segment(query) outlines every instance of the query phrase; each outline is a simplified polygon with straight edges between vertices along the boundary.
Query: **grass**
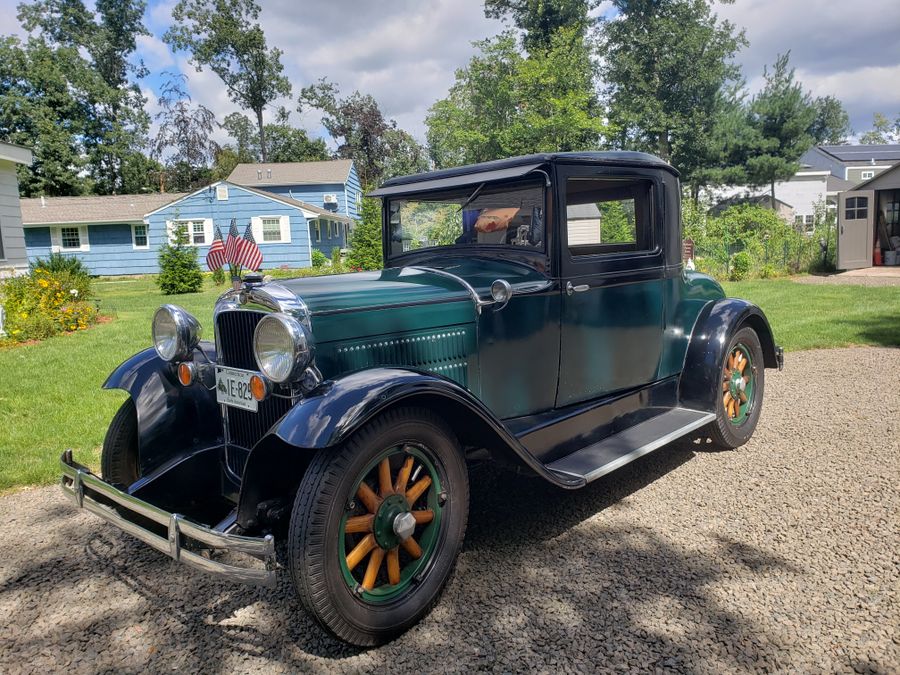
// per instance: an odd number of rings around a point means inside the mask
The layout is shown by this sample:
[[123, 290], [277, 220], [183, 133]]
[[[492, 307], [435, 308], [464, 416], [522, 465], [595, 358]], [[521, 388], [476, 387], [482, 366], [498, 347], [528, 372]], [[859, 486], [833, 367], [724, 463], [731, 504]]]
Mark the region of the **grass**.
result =
[[[19, 486], [54, 482], [58, 477], [57, 462], [62, 450], [72, 447], [78, 460], [95, 468], [99, 466], [99, 452], [107, 425], [126, 394], [100, 389], [105, 379], [116, 366], [137, 351], [150, 345], [150, 323], [154, 310], [165, 301], [180, 304], [197, 317], [210, 333], [213, 303], [223, 287], [213, 287], [208, 279], [202, 293], [170, 297], [163, 296], [150, 278], [95, 280], [95, 289], [101, 301], [101, 311], [114, 319], [85, 331], [56, 337], [41, 343], [0, 350], [0, 492]], [[731, 283], [724, 285], [728, 295], [743, 297], [759, 304], [769, 316], [777, 341], [788, 350], [860, 344], [900, 346], [900, 287], [871, 288], [856, 286], [803, 285], [784, 280]]]

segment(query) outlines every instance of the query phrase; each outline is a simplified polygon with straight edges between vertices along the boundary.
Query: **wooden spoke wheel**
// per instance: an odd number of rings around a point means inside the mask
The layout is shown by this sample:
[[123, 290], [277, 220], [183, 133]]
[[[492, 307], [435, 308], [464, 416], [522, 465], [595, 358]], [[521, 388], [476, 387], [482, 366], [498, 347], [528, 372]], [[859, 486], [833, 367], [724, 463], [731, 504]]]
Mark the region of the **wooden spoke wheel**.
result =
[[468, 508], [468, 479], [464, 456], [450, 428], [432, 410], [409, 408], [390, 411], [367, 423], [341, 446], [322, 449], [315, 455], [298, 489], [290, 522], [288, 564], [293, 582], [303, 604], [320, 624], [340, 639], [361, 646], [381, 645], [409, 628], [432, 608], [451, 573], [464, 537]]
[[709, 436], [714, 446], [723, 449], [733, 449], [745, 444], [753, 434], [760, 415], [764, 389], [764, 359], [758, 336], [752, 328], [746, 327], [737, 331], [732, 335], [724, 354], [719, 378], [714, 381], [713, 403], [715, 407], [716, 419], [704, 428], [705, 435]]
[[754, 366], [750, 348], [743, 344], [739, 343], [734, 345], [727, 357], [722, 376], [722, 400], [723, 406], [729, 420], [732, 424], [739, 425], [746, 421], [753, 405], [754, 385], [756, 367]]
[[419, 445], [406, 444], [386, 450], [363, 470], [342, 520], [342, 536], [339, 542], [343, 574], [349, 586], [363, 599], [370, 602], [384, 602], [403, 592], [413, 580], [418, 571], [427, 565], [433, 552], [443, 507], [449, 497], [442, 489], [439, 474], [427, 456], [427, 448]]

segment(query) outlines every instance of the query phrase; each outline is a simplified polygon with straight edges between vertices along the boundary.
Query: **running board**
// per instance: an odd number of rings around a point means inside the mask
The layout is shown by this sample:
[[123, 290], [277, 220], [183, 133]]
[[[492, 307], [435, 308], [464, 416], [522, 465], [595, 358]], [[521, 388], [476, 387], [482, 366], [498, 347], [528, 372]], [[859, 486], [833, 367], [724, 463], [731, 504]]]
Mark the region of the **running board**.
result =
[[555, 473], [580, 478], [587, 482], [595, 480], [623, 466], [640, 457], [700, 428], [715, 419], [715, 414], [683, 408], [675, 408], [594, 444], [581, 449], [546, 465], [549, 470]]

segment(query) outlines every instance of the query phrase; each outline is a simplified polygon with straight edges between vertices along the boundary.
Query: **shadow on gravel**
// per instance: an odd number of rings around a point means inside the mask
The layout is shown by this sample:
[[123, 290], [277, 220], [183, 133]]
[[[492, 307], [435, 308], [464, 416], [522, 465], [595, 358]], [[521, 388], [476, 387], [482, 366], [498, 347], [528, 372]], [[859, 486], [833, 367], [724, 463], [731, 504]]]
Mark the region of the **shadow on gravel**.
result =
[[[720, 537], [716, 556], [675, 548], [649, 528], [636, 524], [626, 527], [588, 518], [604, 510], [628, 509], [627, 497], [692, 458], [692, 450], [674, 446], [649, 456], [577, 492], [562, 491], [542, 482], [486, 468], [472, 473], [469, 529], [459, 570], [434, 615], [391, 644], [367, 652], [349, 648], [325, 635], [302, 611], [285, 573], [274, 592], [220, 583], [186, 569], [99, 522], [94, 533], [74, 525], [71, 539], [47, 540], [42, 561], [22, 570], [0, 586], [0, 598], [14, 592], [24, 626], [43, 613], [60, 614], [60, 606], [71, 601], [95, 607], [98, 613], [59, 621], [51, 631], [26, 631], [28, 645], [16, 644], [16, 650], [38, 653], [51, 649], [64, 664], [72, 654], [96, 654], [91, 670], [175, 669], [188, 672], [228, 672], [245, 656], [261, 658], [290, 671], [306, 670], [345, 658], [347, 668], [423, 671], [528, 668], [529, 653], [546, 667], [548, 650], [559, 650], [562, 662], [577, 657], [597, 666], [674, 669], [687, 672], [710, 665], [710, 653], [723, 669], [777, 667], [780, 648], [772, 636], [761, 639], [759, 627], [718, 603], [705, 587], [721, 578], [754, 572], [791, 575], [798, 572], [783, 560], [741, 542]], [[139, 611], [110, 604], [108, 588], [100, 599], [81, 589], [122, 584], [122, 598], [139, 597]], [[643, 611], [663, 607], [666, 625], [648, 623]], [[122, 655], [122, 644], [136, 641], [144, 648]], [[0, 640], [6, 650], [12, 650], [11, 640]], [[42, 603], [56, 603], [49, 611]]]

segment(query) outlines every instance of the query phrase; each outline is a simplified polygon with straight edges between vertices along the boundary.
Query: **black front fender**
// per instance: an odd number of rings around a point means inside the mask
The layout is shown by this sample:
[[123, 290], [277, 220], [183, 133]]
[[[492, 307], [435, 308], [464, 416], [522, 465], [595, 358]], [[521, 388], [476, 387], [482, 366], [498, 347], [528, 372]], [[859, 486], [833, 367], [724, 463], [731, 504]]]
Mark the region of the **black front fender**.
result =
[[781, 350], [776, 344], [766, 316], [759, 307], [743, 299], [726, 298], [709, 302], [700, 313], [694, 326], [686, 355], [679, 388], [679, 398], [682, 406], [698, 410], [715, 412], [721, 376], [720, 369], [732, 334], [746, 325], [753, 328], [759, 338], [764, 358], [764, 365], [768, 368], [781, 368]]
[[[137, 413], [140, 475], [145, 475], [177, 455], [189, 454], [195, 450], [222, 442], [222, 422], [220, 409], [215, 399], [215, 394], [199, 382], [186, 387], [179, 383], [174, 365], [161, 359], [152, 347], [133, 356], [114, 370], [103, 385], [103, 389], [120, 389], [126, 391], [134, 401]], [[204, 342], [200, 345], [210, 361], [215, 362], [215, 348], [212, 343]], [[194, 359], [197, 366], [206, 365], [208, 361], [204, 355], [195, 350]]]

